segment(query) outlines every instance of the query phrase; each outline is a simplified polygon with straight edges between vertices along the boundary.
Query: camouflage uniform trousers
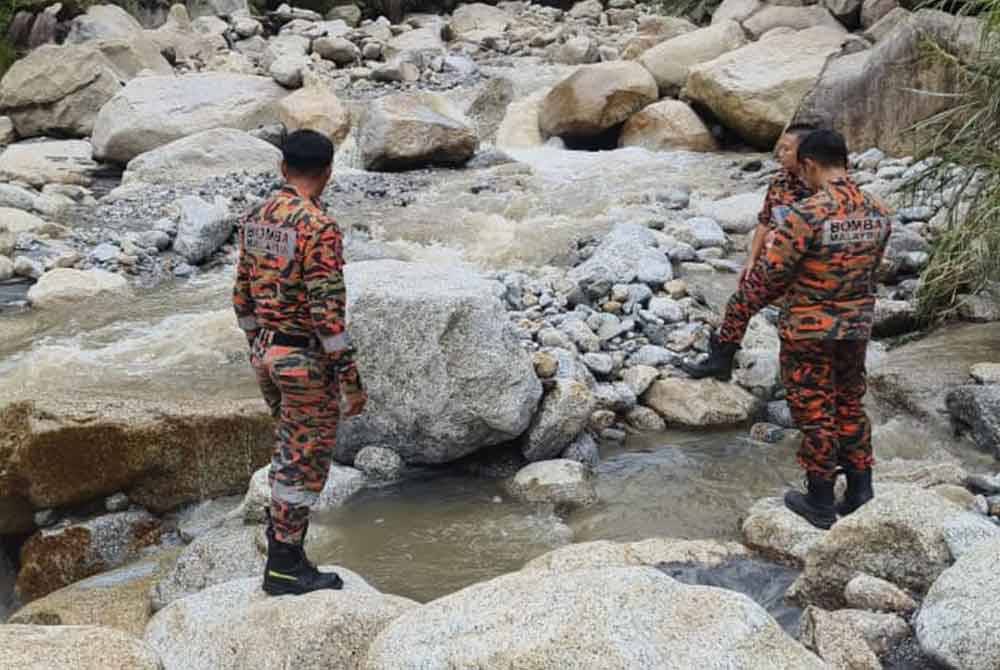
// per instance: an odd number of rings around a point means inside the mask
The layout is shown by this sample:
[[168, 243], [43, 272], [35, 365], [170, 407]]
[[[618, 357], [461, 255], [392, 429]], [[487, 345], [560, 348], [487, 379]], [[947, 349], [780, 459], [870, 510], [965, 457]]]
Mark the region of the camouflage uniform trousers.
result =
[[838, 466], [861, 470], [870, 469], [874, 463], [871, 439], [871, 425], [863, 407], [863, 399], [867, 389], [865, 362], [868, 340], [830, 340], [808, 339], [795, 340], [782, 338], [780, 357], [782, 379], [793, 419], [804, 435], [798, 455], [798, 462], [807, 472], [833, 479]]
[[272, 493], [270, 515], [277, 541], [300, 545], [308, 522], [310, 509], [325, 486], [334, 453], [339, 419], [339, 394], [335, 377], [330, 372], [324, 355], [318, 350], [272, 345], [270, 332], [262, 330], [253, 345], [251, 360], [263, 395], [277, 421], [276, 442], [269, 474]]

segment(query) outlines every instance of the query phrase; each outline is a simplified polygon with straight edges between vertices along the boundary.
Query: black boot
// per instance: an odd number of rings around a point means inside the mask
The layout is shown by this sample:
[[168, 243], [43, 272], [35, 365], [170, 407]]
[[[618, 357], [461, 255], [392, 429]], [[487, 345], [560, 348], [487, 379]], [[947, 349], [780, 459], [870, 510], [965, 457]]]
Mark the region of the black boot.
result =
[[786, 507], [808, 521], [814, 526], [825, 530], [830, 528], [836, 521], [836, 511], [834, 505], [834, 479], [826, 479], [810, 474], [807, 479], [808, 492], [804, 494], [798, 491], [790, 491], [786, 493], [784, 500]]
[[699, 363], [691, 364], [684, 362], [681, 367], [688, 375], [695, 379], [700, 379], [708, 377], [713, 377], [720, 381], [730, 381], [734, 357], [741, 347], [737, 343], [718, 342], [717, 336], [713, 334], [710, 340], [710, 346], [708, 356]]
[[843, 501], [836, 506], [837, 513], [842, 516], [847, 516], [855, 511], [874, 497], [872, 482], [872, 470], [870, 469], [860, 471], [849, 468], [845, 468], [844, 472], [847, 479], [847, 489]]
[[[282, 543], [276, 540], [273, 529], [269, 523], [267, 531], [268, 553], [262, 589], [269, 595], [299, 595], [323, 589], [340, 590], [344, 586], [341, 578], [335, 573], [320, 572], [307, 558], [302, 545]], [[303, 532], [303, 544], [306, 537]]]

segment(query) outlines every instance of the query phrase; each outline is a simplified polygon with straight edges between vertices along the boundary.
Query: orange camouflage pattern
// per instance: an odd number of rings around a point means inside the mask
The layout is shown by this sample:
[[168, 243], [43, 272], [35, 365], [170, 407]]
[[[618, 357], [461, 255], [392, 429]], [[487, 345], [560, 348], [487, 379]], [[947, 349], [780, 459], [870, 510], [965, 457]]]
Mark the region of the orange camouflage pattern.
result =
[[[336, 434], [340, 416], [339, 383], [358, 383], [346, 330], [346, 289], [343, 276], [343, 238], [334, 220], [325, 214], [318, 202], [299, 196], [295, 190], [285, 186], [244, 218], [240, 233], [240, 254], [232, 302], [240, 325], [251, 340], [251, 362], [264, 398], [276, 420], [276, 442], [269, 474], [272, 493], [270, 519], [278, 542], [301, 544], [311, 508], [325, 485], [336, 444]], [[273, 341], [277, 333], [311, 340], [310, 346], [287, 346]]]
[[789, 207], [810, 197], [813, 192], [805, 182], [798, 176], [783, 167], [772, 179], [769, 185], [762, 208], [758, 215], [758, 224], [773, 229], [776, 225], [773, 218], [773, 213], [776, 207]]
[[719, 335], [720, 342], [741, 342], [751, 318], [765, 306], [781, 298], [784, 307], [780, 327], [782, 339], [866, 340], [870, 338], [873, 320], [877, 273], [891, 230], [891, 213], [883, 203], [861, 190], [847, 177], [830, 181], [823, 190], [792, 207], [777, 207], [773, 213], [776, 227], [769, 235], [761, 257], [729, 301]]

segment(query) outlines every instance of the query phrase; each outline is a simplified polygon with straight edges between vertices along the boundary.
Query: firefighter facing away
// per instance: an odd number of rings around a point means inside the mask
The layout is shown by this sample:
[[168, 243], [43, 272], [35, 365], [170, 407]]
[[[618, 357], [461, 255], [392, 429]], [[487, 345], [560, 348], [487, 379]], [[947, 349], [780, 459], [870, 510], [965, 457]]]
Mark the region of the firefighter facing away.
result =
[[[871, 426], [862, 404], [866, 388], [865, 356], [872, 329], [877, 274], [891, 229], [891, 213], [883, 203], [860, 190], [847, 174], [847, 148], [842, 136], [830, 130], [816, 130], [802, 139], [798, 150], [799, 172], [815, 194], [793, 205], [774, 208], [775, 228], [768, 236], [761, 256], [727, 304], [724, 322], [712, 340], [708, 359], [685, 368], [694, 377], [729, 378], [734, 358], [751, 318], [768, 304], [782, 298], [780, 368], [793, 419], [804, 435], [797, 457], [807, 476], [807, 493], [789, 491], [784, 504], [818, 528], [830, 528], [838, 515], [850, 514], [873, 497]], [[834, 481], [839, 469], [847, 476], [847, 493], [841, 504], [835, 506]]]
[[282, 169], [286, 185], [249, 213], [242, 225], [234, 298], [235, 313], [250, 345], [252, 364], [265, 400], [277, 422], [276, 441], [269, 473], [271, 492], [267, 534], [268, 553], [262, 589], [271, 595], [300, 594], [322, 589], [341, 589], [342, 581], [336, 573], [319, 571], [306, 557], [303, 547], [308, 528], [310, 507], [324, 487], [334, 451], [341, 410], [348, 417], [362, 413], [367, 400], [354, 359], [354, 353], [346, 328], [346, 299], [342, 235], [335, 221], [324, 212], [319, 199], [331, 176], [334, 148], [329, 139], [313, 130], [291, 132], [284, 143]]

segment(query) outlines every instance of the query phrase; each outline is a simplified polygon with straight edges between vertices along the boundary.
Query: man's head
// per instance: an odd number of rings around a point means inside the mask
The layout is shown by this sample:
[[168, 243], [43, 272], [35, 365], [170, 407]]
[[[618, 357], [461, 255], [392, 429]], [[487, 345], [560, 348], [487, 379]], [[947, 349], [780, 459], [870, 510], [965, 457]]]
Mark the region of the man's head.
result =
[[801, 175], [806, 182], [815, 189], [822, 188], [829, 179], [845, 175], [848, 165], [848, 150], [845, 139], [840, 133], [830, 130], [818, 130], [808, 134], [800, 143], [797, 154]]
[[289, 134], [285, 139], [282, 150], [283, 152], [282, 173], [287, 181], [302, 191], [309, 191], [303, 195], [315, 197], [322, 193], [332, 174], [334, 147], [331, 141], [324, 135], [312, 130], [298, 130]]
[[803, 124], [791, 124], [783, 133], [779, 139], [775, 149], [775, 154], [780, 164], [786, 169], [793, 173], [798, 174], [799, 167], [797, 157], [797, 151], [802, 139], [810, 133], [816, 130], [814, 126]]

